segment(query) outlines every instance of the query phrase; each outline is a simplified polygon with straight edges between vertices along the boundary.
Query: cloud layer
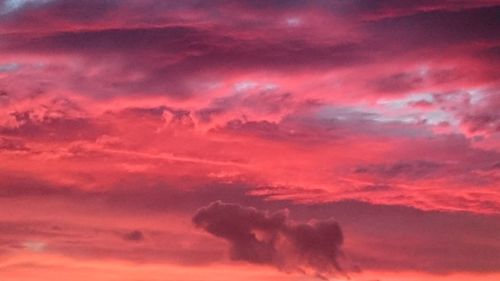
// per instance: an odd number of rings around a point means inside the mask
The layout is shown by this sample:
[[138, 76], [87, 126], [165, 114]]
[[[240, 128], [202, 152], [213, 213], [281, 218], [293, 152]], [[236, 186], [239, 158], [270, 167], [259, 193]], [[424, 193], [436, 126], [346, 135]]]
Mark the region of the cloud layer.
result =
[[[207, 279], [226, 280], [303, 280], [303, 274], [343, 277], [338, 268], [340, 258], [353, 281], [379, 280], [499, 280], [500, 192], [500, 16], [500, 0], [454, 1], [402, 0], [311, 1], [127, 0], [0, 0], [0, 277], [7, 280], [58, 280], [53, 271], [77, 281], [80, 276], [94, 280], [157, 280], [159, 276], [177, 276], [179, 281]], [[245, 262], [229, 262], [226, 258], [227, 243], [234, 259]], [[353, 272], [357, 264], [364, 272]]]

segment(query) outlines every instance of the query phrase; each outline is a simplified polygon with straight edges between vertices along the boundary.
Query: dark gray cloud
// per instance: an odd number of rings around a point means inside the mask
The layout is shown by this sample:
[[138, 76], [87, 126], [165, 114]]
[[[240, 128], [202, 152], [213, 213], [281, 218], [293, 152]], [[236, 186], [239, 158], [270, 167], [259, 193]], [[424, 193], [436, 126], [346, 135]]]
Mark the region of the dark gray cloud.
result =
[[126, 233], [122, 236], [124, 240], [129, 241], [138, 242], [144, 240], [144, 235], [141, 231], [137, 230], [136, 230]]
[[15, 152], [24, 151], [28, 151], [29, 149], [23, 141], [16, 139], [12, 139], [1, 137], [0, 138], [0, 151], [17, 151]]
[[355, 171], [355, 173], [362, 174], [374, 174], [385, 177], [396, 177], [419, 178], [426, 177], [431, 175], [439, 170], [443, 168], [443, 164], [435, 162], [420, 160], [414, 160], [412, 161], [403, 161], [390, 164], [371, 165], [358, 167]]
[[288, 211], [279, 211], [270, 213], [237, 204], [232, 204], [216, 201], [198, 211], [193, 218], [193, 223], [214, 236], [227, 240], [231, 246], [231, 259], [254, 263], [272, 265], [283, 271], [311, 272], [316, 276], [321, 278], [342, 271], [338, 259], [342, 254], [341, 247], [343, 243], [343, 236], [342, 231], [338, 223], [331, 219], [298, 223], [288, 218]]

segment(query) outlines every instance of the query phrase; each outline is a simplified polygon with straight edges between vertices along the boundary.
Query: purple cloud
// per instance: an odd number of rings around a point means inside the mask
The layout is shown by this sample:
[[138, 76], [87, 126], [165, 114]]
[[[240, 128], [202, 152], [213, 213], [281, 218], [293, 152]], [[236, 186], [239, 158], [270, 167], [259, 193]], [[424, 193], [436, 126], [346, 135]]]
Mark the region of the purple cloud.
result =
[[246, 261], [252, 263], [272, 265], [283, 271], [290, 272], [296, 271], [305, 273], [312, 272], [316, 276], [322, 278], [342, 271], [339, 262], [339, 258], [342, 254], [341, 247], [343, 243], [343, 236], [342, 231], [338, 223], [331, 219], [301, 223], [295, 222], [289, 218], [286, 210], [273, 213], [264, 212], [250, 207], [216, 201], [205, 207], [198, 210], [193, 219], [193, 223], [214, 236], [224, 239], [230, 243], [231, 247], [230, 251], [232, 260]]

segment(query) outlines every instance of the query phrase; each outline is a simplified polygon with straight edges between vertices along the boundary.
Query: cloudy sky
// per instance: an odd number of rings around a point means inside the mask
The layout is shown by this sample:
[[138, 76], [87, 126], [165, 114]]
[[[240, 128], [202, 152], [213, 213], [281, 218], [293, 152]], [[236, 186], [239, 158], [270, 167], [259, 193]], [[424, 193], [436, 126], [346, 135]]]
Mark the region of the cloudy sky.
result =
[[500, 281], [500, 1], [492, 0], [351, 0], [228, 0], [0, 0], [0, 280], [5, 281], [234, 281], [302, 281], [325, 280], [380, 281]]

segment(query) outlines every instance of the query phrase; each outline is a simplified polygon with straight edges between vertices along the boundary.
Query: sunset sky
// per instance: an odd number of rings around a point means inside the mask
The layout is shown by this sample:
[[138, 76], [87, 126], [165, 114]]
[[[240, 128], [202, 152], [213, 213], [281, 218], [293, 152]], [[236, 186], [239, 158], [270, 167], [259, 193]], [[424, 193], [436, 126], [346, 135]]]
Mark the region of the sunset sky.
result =
[[261, 0], [0, 0], [0, 281], [316, 281], [500, 281], [500, 1], [494, 0]]

